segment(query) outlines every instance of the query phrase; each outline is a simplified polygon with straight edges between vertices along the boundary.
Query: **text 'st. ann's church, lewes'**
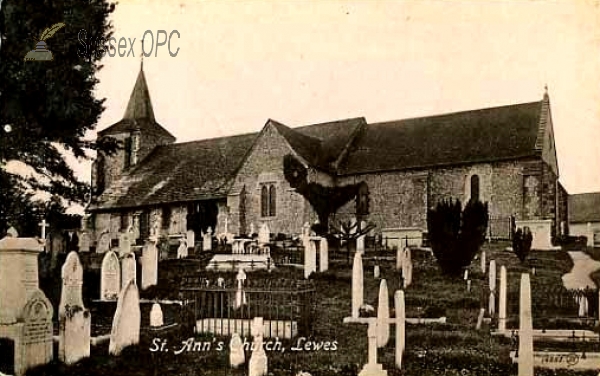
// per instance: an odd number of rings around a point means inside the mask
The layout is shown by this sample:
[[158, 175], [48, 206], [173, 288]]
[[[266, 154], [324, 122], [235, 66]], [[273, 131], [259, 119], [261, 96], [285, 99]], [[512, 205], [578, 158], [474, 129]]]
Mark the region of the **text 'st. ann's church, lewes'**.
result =
[[[490, 227], [496, 237], [507, 237], [510, 230], [508, 219], [512, 216], [548, 237], [561, 231], [567, 214], [567, 195], [560, 183], [549, 98], [547, 91], [540, 101], [418, 118], [370, 124], [362, 117], [291, 128], [271, 119], [256, 133], [178, 143], [173, 135], [156, 121], [145, 76], [141, 68], [122, 120], [99, 132], [99, 137], [113, 137], [123, 142], [124, 148], [113, 155], [100, 154], [93, 168], [93, 199], [87, 209], [92, 240], [107, 232], [115, 239], [120, 231], [132, 228], [139, 239], [146, 239], [153, 230], [162, 236], [183, 234], [192, 229], [198, 235], [211, 227], [215, 233], [245, 234], [267, 222], [271, 233], [300, 234], [304, 223], [314, 223], [318, 217], [308, 202], [291, 187], [284, 177], [283, 160], [285, 155], [292, 154], [307, 168], [309, 181], [331, 186], [367, 182], [370, 194], [370, 213], [368, 220], [377, 226], [374, 231], [425, 232], [427, 210], [443, 198], [459, 199], [464, 203], [474, 196], [489, 203]], [[355, 211], [352, 201], [336, 213], [336, 219], [346, 219]]]

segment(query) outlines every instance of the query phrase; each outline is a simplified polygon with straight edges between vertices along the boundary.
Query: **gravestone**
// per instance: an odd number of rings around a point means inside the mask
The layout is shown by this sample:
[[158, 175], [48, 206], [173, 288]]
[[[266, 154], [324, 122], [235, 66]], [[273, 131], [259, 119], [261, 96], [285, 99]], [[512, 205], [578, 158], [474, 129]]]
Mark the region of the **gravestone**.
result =
[[188, 247], [185, 240], [181, 238], [180, 243], [180, 244], [177, 250], [177, 259], [187, 258], [188, 256]]
[[486, 272], [487, 261], [486, 260], [486, 251], [484, 250], [481, 251], [480, 262], [481, 270], [484, 275]]
[[356, 250], [361, 253], [364, 253], [365, 249], [365, 235], [361, 235], [356, 238]]
[[352, 317], [357, 318], [359, 317], [359, 312], [360, 308], [363, 304], [363, 291], [364, 287], [363, 274], [362, 257], [361, 253], [357, 251], [355, 255], [353, 263], [352, 276]]
[[496, 284], [496, 260], [491, 260], [489, 264], [489, 293], [488, 312], [491, 317], [495, 315], [496, 308], [495, 306]]
[[152, 306], [150, 313], [150, 327], [160, 327], [164, 325], [163, 314], [160, 304], [156, 303], [155, 302]]
[[158, 283], [158, 250], [154, 241], [148, 240], [145, 244], [142, 251], [142, 257], [141, 264], [142, 262], [141, 288], [145, 289]]
[[249, 231], [250, 231], [249, 235], [251, 238], [256, 231], [255, 230], [255, 226], [253, 222], [250, 223]]
[[245, 291], [243, 291], [243, 285], [247, 277], [245, 272], [243, 268], [241, 267], [240, 267], [236, 276], [237, 283], [236, 298], [235, 296], [234, 308], [237, 309], [241, 307], [243, 305], [247, 304]]
[[188, 230], [186, 233], [186, 243], [188, 247], [194, 249], [195, 247], [195, 234], [193, 230]]
[[208, 251], [212, 250], [212, 234], [213, 232], [211, 227], [209, 227], [207, 231], [203, 236], [203, 251]]
[[380, 278], [381, 274], [380, 270], [380, 266], [379, 265], [375, 265], [374, 268], [374, 278], [376, 279]]
[[129, 232], [125, 231], [126, 232], [119, 233], [119, 257], [123, 257], [131, 252], [131, 236]]
[[65, 310], [69, 307], [79, 307], [83, 308], [82, 290], [83, 282], [83, 269], [78, 256], [77, 252], [73, 251], [68, 254], [65, 262], [62, 268], [61, 274], [62, 280], [62, 286], [61, 297], [59, 307], [59, 316], [63, 316], [65, 314]]
[[110, 337], [109, 350], [109, 354], [118, 356], [125, 347], [139, 343], [141, 319], [139, 295], [138, 289], [133, 280], [129, 281], [119, 294], [116, 311], [114, 315]]
[[386, 346], [389, 340], [390, 330], [389, 319], [390, 315], [389, 308], [389, 301], [387, 283], [385, 279], [381, 279], [378, 300], [378, 304], [377, 317], [378, 321], [377, 328], [377, 347], [381, 348]]
[[121, 288], [121, 269], [118, 257], [114, 251], [106, 252], [102, 262], [101, 270], [100, 295], [100, 299], [105, 301], [110, 300], [116, 300]]
[[402, 359], [405, 346], [405, 321], [406, 317], [405, 308], [404, 290], [397, 290], [394, 295], [395, 310], [396, 320], [396, 340], [395, 359], [396, 367], [401, 370], [402, 363]]
[[125, 288], [130, 281], [136, 284], [137, 268], [136, 261], [134, 252], [129, 254], [125, 255], [121, 262], [121, 288]]
[[307, 239], [306, 244], [304, 251], [304, 278], [308, 278], [312, 273], [317, 271], [316, 248], [316, 243], [310, 240], [310, 237], [307, 236], [306, 239]]
[[258, 234], [258, 241], [259, 245], [262, 245], [270, 243], [270, 230], [267, 223], [263, 223], [263, 224], [260, 228]]
[[[23, 376], [27, 370], [36, 366], [46, 364], [53, 360], [53, 328], [52, 319], [53, 311], [51, 303], [45, 296], [42, 291], [38, 289], [30, 295], [30, 298], [22, 310], [21, 333], [11, 339], [15, 340], [14, 358], [14, 366], [15, 376]], [[1, 332], [0, 337], [6, 337]]]
[[500, 281], [499, 302], [498, 325], [498, 330], [502, 332], [506, 330], [506, 320], [507, 310], [506, 312], [507, 304], [507, 272], [506, 267], [502, 264], [500, 271]]
[[253, 350], [249, 362], [248, 369], [249, 367], [248, 376], [266, 376], [268, 372], [268, 360], [263, 345], [264, 322], [262, 317], [257, 317], [253, 319], [252, 328], [252, 334], [254, 338], [253, 345], [252, 344]]
[[243, 345], [243, 341], [238, 333], [233, 333], [230, 343], [230, 354], [229, 358], [230, 362], [230, 366], [233, 368], [237, 368], [245, 363], [245, 355]]
[[533, 335], [532, 314], [531, 297], [530, 278], [528, 273], [521, 274], [519, 313], [519, 334], [518, 357], [518, 376], [533, 376], [534, 361], [533, 346]]
[[320, 244], [319, 243], [320, 249], [319, 248], [320, 266], [320, 272], [323, 272], [328, 270], [328, 263], [329, 255], [328, 257], [329, 251], [328, 242], [326, 237], [321, 237]]
[[99, 253], [105, 253], [109, 251], [110, 249], [110, 243], [111, 239], [110, 238], [110, 234], [107, 232], [105, 232], [101, 234], [100, 235], [97, 242], [96, 252]]
[[78, 247], [80, 252], [89, 252], [90, 250], [90, 235], [86, 232], [82, 232], [79, 237], [79, 242]]

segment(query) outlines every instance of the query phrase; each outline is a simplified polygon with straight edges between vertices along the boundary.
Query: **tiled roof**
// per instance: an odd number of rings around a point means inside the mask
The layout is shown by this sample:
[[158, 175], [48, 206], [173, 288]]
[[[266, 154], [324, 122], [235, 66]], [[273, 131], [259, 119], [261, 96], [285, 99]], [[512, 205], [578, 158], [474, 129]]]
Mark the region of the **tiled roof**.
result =
[[406, 169], [502, 160], [536, 155], [535, 146], [540, 117], [541, 102], [528, 103], [403, 120], [369, 124], [361, 136], [357, 139], [338, 172], [342, 175], [382, 171]]
[[600, 222], [600, 192], [595, 192], [593, 193], [586, 193], [569, 195], [568, 203], [569, 219], [570, 223]]

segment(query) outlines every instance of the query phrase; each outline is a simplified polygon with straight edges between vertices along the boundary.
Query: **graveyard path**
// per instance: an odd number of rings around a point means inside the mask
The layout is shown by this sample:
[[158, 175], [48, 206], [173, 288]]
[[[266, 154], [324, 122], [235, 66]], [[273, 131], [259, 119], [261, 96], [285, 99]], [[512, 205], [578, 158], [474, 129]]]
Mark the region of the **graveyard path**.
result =
[[600, 262], [592, 259], [590, 256], [583, 252], [577, 251], [572, 252], [567, 252], [573, 261], [574, 265], [570, 272], [562, 276], [563, 284], [567, 289], [585, 289], [586, 287], [597, 288], [594, 282], [589, 276], [594, 272], [600, 269]]

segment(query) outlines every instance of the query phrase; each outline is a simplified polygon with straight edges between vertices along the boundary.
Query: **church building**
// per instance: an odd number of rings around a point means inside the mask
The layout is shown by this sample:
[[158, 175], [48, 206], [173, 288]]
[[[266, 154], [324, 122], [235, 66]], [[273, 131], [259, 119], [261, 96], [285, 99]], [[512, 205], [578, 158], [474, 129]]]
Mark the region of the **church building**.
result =
[[[362, 117], [291, 127], [270, 119], [257, 132], [181, 143], [156, 120], [144, 72], [141, 68], [122, 120], [99, 132], [99, 137], [113, 137], [123, 142], [123, 149], [112, 155], [99, 154], [93, 168], [93, 199], [87, 209], [92, 240], [107, 231], [115, 239], [119, 232], [131, 227], [141, 241], [157, 228], [161, 236], [177, 235], [193, 229], [197, 237], [211, 227], [214, 233], [245, 234], [267, 222], [271, 233], [300, 234], [304, 223], [314, 223], [317, 217], [309, 203], [291, 187], [284, 177], [283, 158], [290, 153], [307, 168], [309, 181], [329, 186], [339, 186], [366, 181], [370, 196], [370, 214], [367, 219], [376, 225], [375, 232], [398, 231], [427, 232], [426, 215], [428, 209], [444, 198], [460, 199], [463, 203], [474, 197], [488, 202], [494, 236], [508, 238], [509, 218], [514, 217], [518, 223], [544, 227], [544, 233], [557, 235], [566, 216], [566, 192], [560, 184], [549, 97], [547, 91], [539, 101], [396, 121], [369, 123]], [[354, 211], [353, 201], [338, 211], [336, 219], [347, 219]]]

